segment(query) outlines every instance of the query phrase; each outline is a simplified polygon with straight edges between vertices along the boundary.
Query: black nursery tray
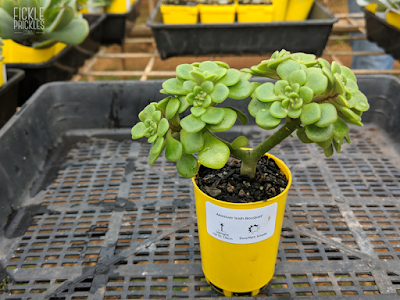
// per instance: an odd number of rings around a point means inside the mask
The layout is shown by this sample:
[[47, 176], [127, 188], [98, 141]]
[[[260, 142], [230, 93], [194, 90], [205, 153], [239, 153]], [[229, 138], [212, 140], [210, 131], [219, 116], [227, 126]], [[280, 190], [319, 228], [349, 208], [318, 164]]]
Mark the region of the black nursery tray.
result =
[[400, 29], [397, 28], [389, 24], [384, 20], [377, 17], [371, 12], [362, 7], [361, 8], [365, 13], [365, 19], [366, 23], [367, 35], [368, 40], [374, 42], [384, 49], [386, 53], [392, 55], [395, 59], [400, 60]]
[[[5, 291], [0, 290], [0, 299], [49, 299], [53, 300], [92, 299], [130, 299], [215, 298], [219, 295], [208, 286], [201, 269], [201, 261], [191, 180], [179, 177], [173, 163], [161, 158], [152, 167], [147, 164], [149, 145], [130, 140], [130, 128], [137, 120], [137, 113], [149, 103], [164, 97], [158, 93], [162, 81], [135, 82], [52, 83], [41, 87], [22, 108], [0, 131], [0, 282], [6, 282]], [[390, 76], [358, 76], [359, 87], [369, 98], [371, 109], [362, 117], [367, 125], [362, 128], [351, 127], [352, 144], [343, 146], [343, 153], [326, 158], [317, 146], [300, 143], [294, 136], [271, 151], [290, 166], [293, 176], [293, 184], [289, 193], [275, 275], [271, 282], [260, 294], [270, 299], [387, 300], [397, 299], [400, 289], [400, 158], [399, 148], [400, 80]], [[225, 136], [228, 140], [242, 133], [256, 144], [269, 133], [254, 126], [235, 126]], [[232, 100], [246, 108], [247, 101]]]
[[264, 54], [271, 53], [278, 49], [284, 49], [294, 52], [305, 52], [321, 55], [325, 47], [333, 25], [338, 19], [320, 3], [315, 2], [310, 12], [308, 19], [303, 21], [268, 22], [264, 23], [240, 23], [236, 22], [224, 24], [206, 24], [202, 23], [177, 25], [163, 23], [160, 8], [162, 1], [159, 1], [157, 6], [146, 23], [152, 29], [159, 53], [162, 59], [174, 56], [183, 55], [224, 54]]
[[83, 65], [84, 61], [94, 55], [99, 50], [103, 28], [102, 24], [106, 17], [105, 15], [95, 15], [91, 16], [85, 16], [89, 23], [89, 34], [81, 44], [76, 46], [67, 46], [55, 56], [46, 62], [40, 63], [13, 63], [7, 64], [7, 68], [17, 68], [25, 70], [25, 78], [20, 82], [19, 87], [18, 106], [22, 105], [42, 84], [54, 81], [59, 81], [68, 80], [78, 71], [79, 67]]
[[[125, 37], [132, 29], [136, 20], [140, 14], [141, 6], [141, 0], [135, 0], [131, 7], [129, 12], [125, 13], [117, 14], [113, 14], [107, 13], [106, 18], [103, 25], [103, 30], [101, 38], [101, 43], [107, 45], [115, 43], [121, 45], [124, 43]], [[85, 17], [93, 15], [85, 14]]]
[[18, 84], [24, 77], [24, 71], [17, 69], [7, 69], [7, 82], [0, 87], [0, 128], [7, 122], [16, 111], [18, 104]]

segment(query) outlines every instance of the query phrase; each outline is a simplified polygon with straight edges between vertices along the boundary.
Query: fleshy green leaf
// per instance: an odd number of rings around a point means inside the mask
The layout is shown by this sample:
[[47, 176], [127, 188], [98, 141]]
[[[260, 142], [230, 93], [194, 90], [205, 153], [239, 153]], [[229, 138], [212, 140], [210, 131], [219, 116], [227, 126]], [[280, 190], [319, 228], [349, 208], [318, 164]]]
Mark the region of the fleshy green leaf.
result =
[[303, 127], [302, 127], [296, 131], [296, 133], [300, 141], [304, 143], [314, 143], [314, 141], [310, 140], [307, 136], [305, 132], [305, 128]]
[[330, 146], [324, 149], [324, 153], [326, 157], [329, 157], [333, 155], [333, 148], [331, 143]]
[[194, 93], [189, 93], [186, 97], [186, 101], [191, 105], [193, 105], [194, 97], [195, 97]]
[[255, 118], [258, 112], [263, 109], [268, 110], [269, 110], [273, 102], [262, 102], [258, 100], [258, 99], [254, 97], [250, 102], [248, 106], [249, 114]]
[[220, 79], [217, 83], [221, 83], [229, 87], [230, 86], [232, 86], [239, 82], [239, 81], [241, 78], [241, 72], [235, 69], [228, 69], [226, 75]]
[[164, 136], [167, 131], [168, 131], [169, 127], [169, 123], [167, 119], [166, 118], [162, 118], [158, 125], [157, 134], [160, 137]]
[[185, 111], [190, 105], [186, 99], [188, 97], [186, 96], [187, 97], [183, 96], [179, 96], [178, 99], [180, 101], [180, 105], [179, 108], [178, 113], [181, 113]]
[[284, 107], [283, 109], [282, 104], [280, 101], [276, 101], [274, 102], [273, 102], [270, 108], [270, 113], [273, 117], [281, 119], [286, 117], [288, 113], [288, 112]]
[[352, 94], [354, 94], [358, 91], [358, 87], [355, 81], [354, 81], [350, 79], [348, 79], [347, 82], [345, 89], [348, 92]]
[[204, 122], [208, 124], [218, 124], [222, 121], [225, 114], [225, 112], [223, 108], [212, 107], [208, 107], [206, 112], [201, 116], [201, 120]]
[[277, 71], [277, 67], [281, 65], [284, 61], [286, 61], [290, 59], [290, 58], [289, 54], [288, 56], [281, 56], [281, 57], [270, 60], [268, 64], [268, 68], [275, 71], [276, 69]]
[[241, 79], [243, 79], [247, 81], [253, 76], [249, 73], [245, 72], [241, 72]]
[[322, 58], [318, 58], [318, 63], [320, 64], [321, 68], [324, 67], [328, 68], [329, 70], [330, 68], [330, 63], [326, 60]]
[[179, 95], [186, 95], [187, 93], [184, 88], [182, 83], [177, 79], [176, 78], [172, 78], [167, 80], [162, 84], [163, 89], [170, 94]]
[[229, 88], [223, 84], [219, 83], [217, 84], [216, 84], [213, 91], [210, 96], [211, 96], [212, 101], [213, 101], [216, 103], [220, 103], [222, 102], [228, 97], [229, 93]]
[[198, 85], [195, 82], [191, 81], [187, 80], [189, 81], [185, 81], [183, 84], [183, 86], [186, 92], [190, 93], [193, 92], [194, 87]]
[[314, 93], [312, 89], [308, 87], [302, 86], [299, 90], [299, 94], [300, 98], [302, 98], [304, 103], [308, 103], [312, 101], [314, 94]]
[[149, 154], [156, 155], [162, 152], [164, 144], [164, 138], [159, 136], [156, 141], [152, 147]]
[[338, 118], [336, 108], [332, 104], [328, 103], [322, 103], [324, 104], [319, 104], [319, 105], [321, 112], [321, 118], [314, 124], [320, 127], [324, 127], [328, 125], [333, 124], [337, 119]]
[[356, 102], [355, 107], [357, 110], [362, 112], [368, 110], [370, 106], [366, 97], [362, 92], [358, 91], [353, 96]]
[[238, 100], [243, 99], [249, 96], [251, 92], [251, 85], [248, 81], [241, 79], [235, 85], [231, 86], [229, 86], [229, 97]]
[[297, 108], [299, 109], [293, 109], [289, 110], [288, 115], [291, 118], [295, 119], [299, 118], [302, 112], [302, 108]]
[[153, 112], [151, 117], [156, 123], [160, 122], [162, 115], [161, 111], [158, 110]]
[[209, 73], [213, 73], [218, 69], [218, 65], [215, 63], [210, 61], [206, 61], [201, 63], [200, 63], [199, 67], [204, 71], [208, 71]]
[[247, 146], [249, 142], [248, 140], [245, 136], [241, 136], [237, 138], [231, 143], [233, 144], [231, 144], [234, 149], [237, 149], [242, 148]]
[[205, 109], [207, 108], [201, 107], [192, 107], [191, 109], [191, 113], [196, 117], [200, 117], [204, 114], [205, 114], [207, 110]]
[[150, 119], [152, 115], [152, 113], [156, 110], [156, 106], [152, 104], [149, 104], [144, 108], [142, 112], [139, 113], [139, 116], [140, 120], [144, 122], [146, 119]]
[[340, 76], [341, 72], [341, 68], [339, 64], [337, 62], [333, 61], [331, 65], [331, 70], [332, 74], [339, 74]]
[[264, 102], [271, 102], [279, 100], [279, 97], [275, 94], [274, 89], [275, 88], [273, 83], [269, 82], [264, 84], [263, 84], [260, 86], [255, 90], [255, 94], [258, 100]]
[[159, 136], [155, 134], [155, 135], [150, 136], [147, 141], [149, 143], [151, 143], [155, 142], [158, 137]]
[[338, 73], [336, 73], [334, 74], [335, 82], [334, 88], [336, 92], [337, 93], [341, 94], [345, 93], [345, 86], [344, 86], [340, 76]]
[[184, 152], [189, 153], [189, 154], [194, 153], [199, 151], [203, 148], [204, 144], [204, 140], [202, 132], [189, 133], [186, 131], [182, 129], [180, 132], [180, 140], [182, 144]]
[[204, 133], [204, 145], [203, 149], [199, 151], [199, 155], [198, 155], [200, 163], [209, 168], [215, 169], [219, 169], [223, 167], [227, 162], [230, 155], [230, 151], [228, 146], [208, 132]]
[[285, 88], [290, 85], [289, 84], [288, 81], [284, 80], [278, 80], [274, 85], [274, 91], [275, 95], [279, 95], [283, 93], [285, 93]]
[[214, 125], [211, 124], [207, 125], [207, 128], [213, 131], [218, 131], [216, 132], [225, 131], [229, 129], [235, 124], [237, 116], [236, 112], [231, 109], [227, 108], [223, 108], [225, 112], [225, 114], [223, 120], [222, 119], [221, 123]]
[[304, 124], [309, 125], [307, 124], [312, 124], [316, 122], [320, 119], [321, 115], [321, 111], [319, 105], [316, 103], [311, 103], [303, 106], [303, 110], [301, 116], [301, 120]]
[[156, 106], [157, 106], [157, 108], [163, 111], [165, 111], [166, 107], [168, 103], [171, 98], [172, 97], [169, 97], [165, 98], [158, 102]]
[[329, 138], [328, 140], [321, 142], [317, 142], [317, 145], [324, 149], [329, 147], [332, 143], [333, 139], [333, 137]]
[[214, 61], [214, 63], [215, 63], [219, 66], [223, 68], [228, 69], [230, 68], [228, 64], [224, 62], [218, 61]]
[[206, 124], [199, 118], [194, 116], [192, 114], [182, 119], [180, 124], [183, 129], [190, 133], [198, 132], [204, 128]]
[[300, 70], [301, 68], [299, 63], [293, 60], [286, 60], [278, 66], [276, 70], [281, 79], [287, 80], [290, 74], [295, 71]]
[[211, 94], [213, 92], [214, 88], [214, 84], [210, 81], [205, 81], [201, 84], [201, 88], [208, 94]]
[[222, 77], [226, 75], [227, 71], [227, 69], [225, 68], [220, 68], [216, 70], [215, 73], [216, 76], [213, 81], [217, 81], [222, 78]]
[[266, 128], [271, 129], [276, 127], [280, 124], [281, 120], [281, 119], [273, 117], [268, 110], [264, 110], [264, 109], [260, 111], [259, 111], [256, 116], [256, 121], [257, 125], [263, 128]]
[[237, 117], [242, 124], [245, 125], [248, 123], [248, 119], [246, 115], [240, 110], [234, 107], [228, 106], [229, 107], [225, 107], [231, 109], [235, 111], [237, 115]]
[[194, 70], [190, 72], [190, 74], [195, 80], [199, 85], [205, 80], [205, 76], [201, 73], [195, 70]]
[[298, 70], [293, 72], [288, 76], [288, 82], [292, 85], [296, 83], [297, 83], [301, 86], [306, 82], [307, 78], [306, 73], [302, 70]]
[[145, 124], [143, 122], [139, 122], [134, 126], [133, 127], [131, 131], [132, 139], [138, 139], [144, 136], [146, 128]]
[[334, 100], [335, 102], [341, 106], [350, 108], [350, 105], [343, 95], [338, 95]]
[[349, 79], [355, 82], [357, 82], [356, 76], [355, 75], [349, 68], [345, 66], [341, 66], [340, 69], [341, 67], [341, 74], [342, 74]]
[[349, 128], [347, 124], [340, 118], [338, 118], [334, 124], [333, 122], [333, 135], [338, 138], [342, 138], [346, 136], [349, 132]]
[[182, 154], [183, 148], [181, 143], [173, 138], [171, 134], [171, 130], [169, 130], [166, 137], [166, 143], [165, 156], [167, 160], [172, 161], [178, 161]]
[[327, 140], [330, 139], [333, 134], [333, 126], [332, 124], [325, 127], [319, 127], [314, 124], [310, 124], [312, 125], [306, 125], [305, 127], [305, 131], [308, 138], [316, 142], [322, 142]]
[[177, 98], [173, 97], [175, 98], [171, 98], [168, 103], [166, 108], [165, 115], [166, 118], [169, 119], [173, 118], [178, 111], [181, 103], [178, 98]]
[[181, 157], [177, 162], [176, 166], [179, 173], [181, 175], [187, 178], [191, 178], [195, 176], [198, 172], [199, 166], [197, 159], [191, 154], [187, 154], [183, 152]]
[[326, 76], [317, 72], [313, 72], [309, 74], [308, 73], [306, 84], [305, 82], [305, 86], [310, 88], [313, 90], [314, 94], [318, 94], [323, 93], [326, 89], [328, 84], [328, 80]]
[[193, 80], [193, 78], [190, 73], [193, 69], [193, 66], [189, 64], [180, 64], [182, 65], [178, 65], [176, 69], [177, 76], [178, 76], [181, 78], [188, 80]]

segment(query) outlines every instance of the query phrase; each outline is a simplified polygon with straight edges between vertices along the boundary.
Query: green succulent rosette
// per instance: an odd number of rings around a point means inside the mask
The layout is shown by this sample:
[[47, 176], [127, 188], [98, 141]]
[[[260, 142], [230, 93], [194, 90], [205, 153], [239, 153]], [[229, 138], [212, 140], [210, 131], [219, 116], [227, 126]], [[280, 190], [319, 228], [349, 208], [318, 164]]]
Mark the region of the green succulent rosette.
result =
[[[212, 134], [230, 129], [238, 119], [245, 125], [248, 120], [244, 113], [233, 107], [218, 107], [228, 98], [240, 100], [249, 96], [256, 86], [248, 81], [251, 75], [229, 67], [226, 63], [206, 61], [205, 62], [179, 65], [176, 69], [177, 78], [168, 79], [162, 84], [163, 88], [160, 92], [169, 96], [157, 103], [149, 104], [139, 115], [141, 122], [132, 127], [132, 137], [136, 139], [145, 136], [149, 142], [154, 144], [150, 152], [149, 163], [152, 164], [165, 148], [165, 157], [171, 161], [177, 161], [177, 169], [180, 174], [186, 177], [193, 177], [198, 171], [198, 162], [193, 154], [198, 153], [198, 160], [204, 165], [211, 168], [218, 169], [224, 166], [230, 155], [230, 148]], [[244, 139], [240, 137], [234, 145], [244, 145]], [[181, 120], [179, 115], [187, 111], [191, 112]]]
[[262, 76], [278, 79], [275, 83], [270, 82], [259, 85], [255, 90], [248, 107], [249, 112], [256, 120], [258, 126], [265, 129], [274, 129], [280, 124], [282, 119], [300, 119], [302, 125], [297, 130], [297, 135], [303, 143], [315, 143], [322, 147], [326, 156], [331, 156], [334, 148], [339, 153], [344, 140], [350, 143], [349, 128], [346, 122], [361, 126], [361, 113], [369, 109], [368, 99], [358, 89], [357, 80], [354, 74], [349, 68], [339, 65], [335, 62], [330, 63], [323, 58], [316, 59], [314, 55], [301, 53], [291, 54], [283, 50], [273, 54], [270, 60], [264, 61], [250, 69], [242, 70], [253, 75]]

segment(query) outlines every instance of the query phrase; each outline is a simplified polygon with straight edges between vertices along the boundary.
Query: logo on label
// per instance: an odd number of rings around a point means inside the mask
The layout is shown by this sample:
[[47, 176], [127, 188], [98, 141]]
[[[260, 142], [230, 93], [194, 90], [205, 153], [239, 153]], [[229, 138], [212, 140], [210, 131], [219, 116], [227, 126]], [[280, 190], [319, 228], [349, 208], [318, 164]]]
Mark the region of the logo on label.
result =
[[210, 202], [206, 202], [206, 214], [207, 232], [213, 237], [226, 242], [237, 244], [247, 244], [262, 241], [272, 236], [275, 231], [275, 225], [278, 205], [275, 203], [261, 208], [240, 210], [236, 209], [231, 209], [220, 207]]
[[14, 27], [15, 33], [19, 33], [25, 35], [32, 35], [43, 34], [43, 29], [45, 28], [44, 23], [44, 17], [43, 15], [44, 11], [44, 7], [14, 7]]

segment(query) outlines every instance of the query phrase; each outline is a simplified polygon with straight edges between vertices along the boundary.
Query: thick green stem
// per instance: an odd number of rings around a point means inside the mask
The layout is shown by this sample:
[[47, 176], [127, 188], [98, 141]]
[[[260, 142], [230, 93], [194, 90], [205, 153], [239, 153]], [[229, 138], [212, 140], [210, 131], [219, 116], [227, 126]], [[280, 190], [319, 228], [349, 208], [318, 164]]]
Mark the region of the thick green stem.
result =
[[248, 156], [243, 159], [242, 158], [241, 175], [248, 175], [251, 179], [255, 178], [257, 162], [266, 153], [270, 151], [274, 147], [280, 143], [286, 138], [292, 134], [301, 123], [299, 119], [289, 119], [282, 127], [250, 152]]
[[232, 156], [238, 159], [242, 160], [241, 170], [240, 174], [245, 175], [253, 179], [255, 178], [257, 164], [260, 158], [274, 147], [280, 143], [289, 136], [299, 127], [301, 123], [300, 119], [288, 119], [286, 123], [277, 131], [255, 148], [251, 150], [234, 149], [230, 143], [216, 136], [212, 133], [214, 136], [226, 144], [229, 148]]

